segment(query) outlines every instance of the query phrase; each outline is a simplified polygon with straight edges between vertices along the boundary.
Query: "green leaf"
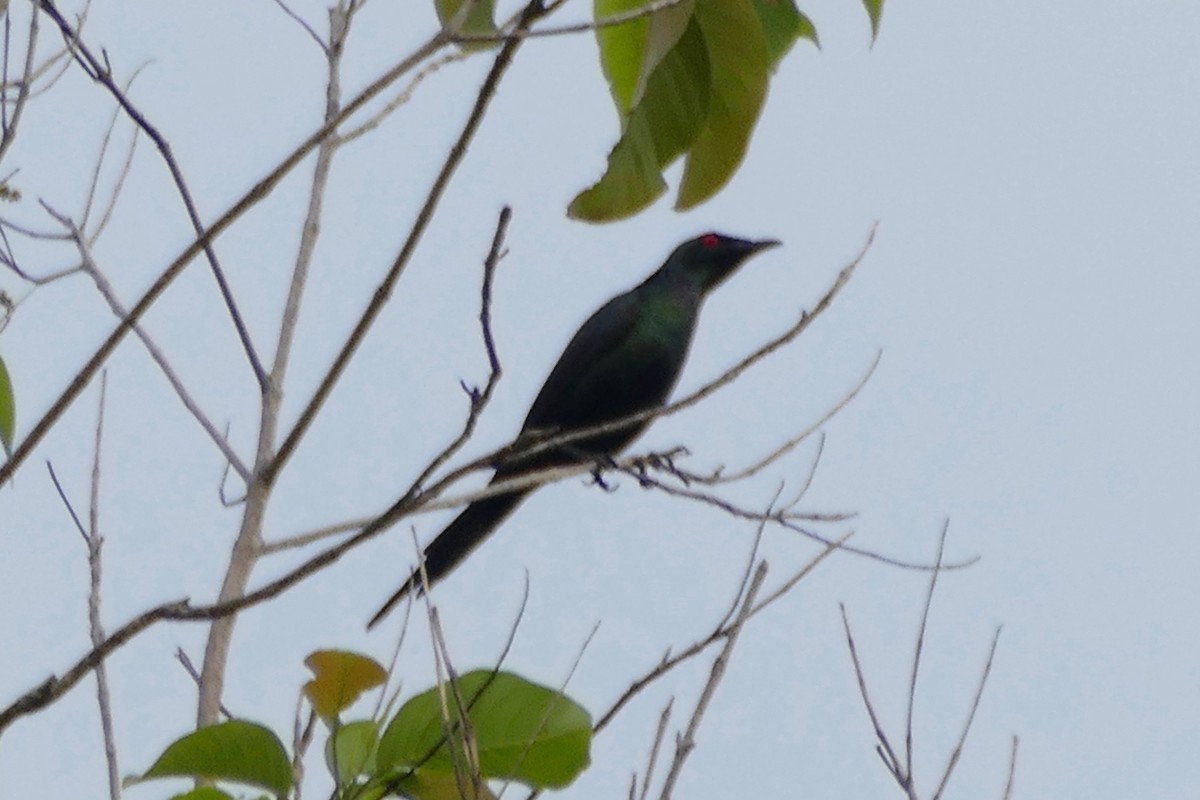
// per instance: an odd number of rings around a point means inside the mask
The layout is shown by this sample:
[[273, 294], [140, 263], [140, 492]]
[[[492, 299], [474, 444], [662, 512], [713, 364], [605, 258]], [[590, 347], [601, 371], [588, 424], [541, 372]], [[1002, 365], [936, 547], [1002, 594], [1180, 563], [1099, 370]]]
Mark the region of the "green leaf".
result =
[[701, 28], [708, 50], [712, 80], [712, 91], [706, 123], [690, 149], [676, 204], [677, 211], [689, 209], [708, 199], [726, 183], [741, 162], [766, 95], [770, 64], [766, 38], [753, 6], [747, 3], [703, 0], [697, 3], [695, 18]]
[[454, 774], [423, 771], [408, 775], [394, 785], [401, 796], [415, 800], [497, 800], [495, 796], [485, 782], [468, 780], [461, 784]]
[[648, 78], [639, 103], [627, 120], [625, 130], [609, 155], [607, 171], [598, 182], [578, 195], [567, 209], [572, 218], [595, 222], [614, 220], [637, 213], [660, 197], [667, 190], [661, 171], [689, 148], [706, 120], [710, 93], [708, 56], [699, 27], [692, 21]]
[[355, 702], [363, 692], [383, 684], [386, 679], [386, 671], [373, 659], [353, 652], [330, 650], [314, 651], [305, 660], [305, 664], [314, 672], [314, 678], [305, 685], [303, 691], [319, 715], [326, 720], [332, 720], [343, 710]]
[[[626, 115], [633, 104], [634, 93], [638, 82], [649, 23], [648, 18], [643, 16], [621, 24], [601, 27], [596, 30], [602, 70], [610, 86], [610, 92], [621, 115]], [[647, 0], [594, 0], [594, 14], [597, 21], [635, 10], [646, 4]]]
[[[511, 779], [535, 788], [564, 788], [588, 765], [592, 722], [587, 711], [564, 695], [510, 673], [479, 670], [462, 675], [457, 682], [458, 696], [463, 698], [478, 758], [480, 775], [485, 779]], [[420, 774], [454, 774], [455, 763], [462, 764], [462, 714], [451, 686], [445, 686], [452, 728], [451, 747], [458, 755], [457, 761], [444, 745], [442, 703], [438, 689], [429, 690], [406, 701], [388, 725], [378, 745], [377, 760], [380, 769], [416, 767]]]
[[769, 60], [772, 72], [798, 39], [803, 38], [810, 41], [819, 48], [820, 44], [816, 29], [810, 19], [797, 9], [794, 0], [752, 0], [752, 4], [758, 16], [766, 40]]
[[695, 0], [681, 0], [674, 5], [670, 6], [649, 17], [648, 28], [632, 104], [641, 104], [652, 77], [661, 65], [675, 50], [676, 46], [687, 32], [691, 22]]
[[878, 36], [883, 8], [883, 0], [862, 0], [864, 7], [868, 14], [870, 21], [872, 33], [872, 44]]
[[[579, 193], [567, 208], [569, 217], [594, 222], [612, 221], [638, 213], [667, 191], [662, 172], [679, 156], [687, 153], [687, 163], [675, 208], [686, 210], [713, 196], [728, 181], [741, 162], [765, 98], [769, 74], [800, 37], [818, 43], [816, 29], [791, 0], [682, 0], [648, 16], [597, 29], [601, 62], [621, 119], [621, 135], [609, 154], [606, 171], [596, 183]], [[600, 21], [644, 7], [647, 0], [595, 0], [596, 19]]]
[[202, 728], [179, 739], [168, 747], [149, 770], [137, 780], [170, 777], [183, 777], [210, 780], [224, 780], [260, 787], [281, 796], [287, 793], [291, 785], [291, 765], [282, 744], [272, 731], [261, 725], [241, 720], [233, 720]]
[[347, 785], [360, 775], [376, 772], [374, 752], [378, 735], [378, 728], [375, 722], [370, 720], [363, 720], [337, 726], [326, 743], [325, 756], [327, 766], [340, 787]]
[[172, 796], [171, 800], [233, 800], [233, 797], [227, 793], [211, 786], [201, 786], [184, 793]]
[[15, 433], [15, 401], [11, 379], [2, 358], [0, 358], [0, 443], [3, 447], [7, 455], [11, 456], [13, 440]]
[[[443, 0], [434, 0], [439, 21], [444, 28], [452, 23], [465, 2], [473, 2], [473, 6], [467, 11], [466, 17], [456, 32], [467, 35], [494, 36], [499, 33], [494, 21], [494, 10], [495, 0]], [[463, 41], [458, 44], [461, 49], [468, 51], [491, 49], [499, 46], [500, 41], [485, 41], [479, 42]]]

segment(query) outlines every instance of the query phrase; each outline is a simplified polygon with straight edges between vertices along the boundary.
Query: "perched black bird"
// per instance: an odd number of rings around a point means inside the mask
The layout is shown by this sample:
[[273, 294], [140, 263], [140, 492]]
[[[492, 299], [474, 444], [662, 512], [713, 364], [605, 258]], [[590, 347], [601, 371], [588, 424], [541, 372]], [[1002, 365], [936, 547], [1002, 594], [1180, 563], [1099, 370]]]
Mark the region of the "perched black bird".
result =
[[[664, 405], [682, 372], [702, 304], [707, 294], [756, 252], [780, 244], [775, 240], [750, 241], [710, 232], [679, 245], [660, 268], [638, 286], [609, 300], [582, 325], [558, 360], [530, 408], [521, 431], [570, 431], [592, 427]], [[424, 567], [430, 584], [441, 579], [479, 544], [528, 496], [534, 486], [471, 502], [424, 550]], [[611, 432], [588, 437], [500, 465], [492, 479], [494, 483], [542, 469], [613, 456], [632, 442], [650, 423], [642, 419]], [[368, 623], [369, 628], [381, 620], [408, 592], [422, 585], [418, 568]]]

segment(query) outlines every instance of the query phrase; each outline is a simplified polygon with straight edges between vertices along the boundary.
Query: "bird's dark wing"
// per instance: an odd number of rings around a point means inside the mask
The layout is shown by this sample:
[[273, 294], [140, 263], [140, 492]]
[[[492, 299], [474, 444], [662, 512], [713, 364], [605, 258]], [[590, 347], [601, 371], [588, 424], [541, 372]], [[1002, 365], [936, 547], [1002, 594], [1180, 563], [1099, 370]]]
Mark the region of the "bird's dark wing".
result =
[[569, 398], [576, 394], [570, 389], [584, 373], [594, 368], [601, 359], [612, 357], [631, 336], [637, 327], [639, 309], [635, 292], [629, 291], [615, 297], [597, 310], [581, 326], [567, 345], [536, 396], [524, 421], [522, 431], [563, 427], [572, 415], [566, 407]]
[[[600, 308], [581, 327], [569, 343], [534, 400], [521, 430], [545, 429], [568, 430], [597, 425], [663, 404], [678, 380], [691, 336], [692, 320], [664, 329], [653, 324], [653, 302], [648, 299], [643, 286], [618, 296]], [[644, 420], [614, 434], [574, 443], [574, 449], [610, 455], [627, 445], [648, 423]], [[539, 460], [539, 466], [550, 462]]]

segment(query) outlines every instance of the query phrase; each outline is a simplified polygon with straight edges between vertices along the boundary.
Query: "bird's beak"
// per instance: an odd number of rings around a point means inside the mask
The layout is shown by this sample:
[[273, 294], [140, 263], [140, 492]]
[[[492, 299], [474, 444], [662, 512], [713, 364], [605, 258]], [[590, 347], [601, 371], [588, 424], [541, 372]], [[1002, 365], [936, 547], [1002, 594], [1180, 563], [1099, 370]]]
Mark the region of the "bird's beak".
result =
[[782, 242], [775, 239], [766, 239], [752, 242], [748, 251], [748, 255], [779, 246], [781, 246]]

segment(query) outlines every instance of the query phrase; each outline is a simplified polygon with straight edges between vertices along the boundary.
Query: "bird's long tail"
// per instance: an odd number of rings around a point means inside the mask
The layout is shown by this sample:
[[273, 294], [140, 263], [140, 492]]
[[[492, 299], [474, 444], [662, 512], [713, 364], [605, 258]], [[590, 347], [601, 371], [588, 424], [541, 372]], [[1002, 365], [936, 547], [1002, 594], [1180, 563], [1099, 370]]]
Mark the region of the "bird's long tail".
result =
[[[470, 504], [423, 550], [423, 567], [430, 586], [446, 575], [506, 519], [531, 490], [525, 489], [481, 499]], [[376, 625], [411, 591], [420, 591], [424, 584], [419, 567], [386, 602], [367, 624], [368, 630]]]

